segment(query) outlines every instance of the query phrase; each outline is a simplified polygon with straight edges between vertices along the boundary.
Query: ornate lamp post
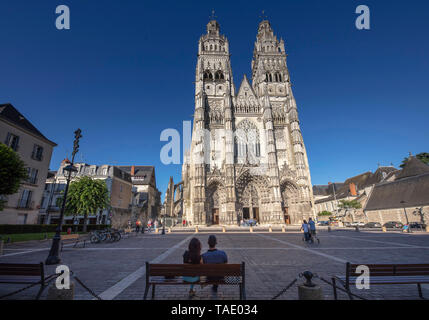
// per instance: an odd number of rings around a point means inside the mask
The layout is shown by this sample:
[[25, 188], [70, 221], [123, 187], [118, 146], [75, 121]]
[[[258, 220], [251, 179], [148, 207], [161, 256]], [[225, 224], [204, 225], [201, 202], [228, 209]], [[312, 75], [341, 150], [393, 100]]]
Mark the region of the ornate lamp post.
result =
[[77, 173], [77, 169], [73, 165], [75, 156], [79, 149], [79, 139], [82, 137], [80, 128], [73, 133], [75, 133], [75, 137], [71, 163], [63, 168], [64, 174], [66, 177], [66, 187], [64, 193], [62, 205], [58, 225], [56, 229], [56, 233], [53, 239], [52, 245], [50, 250], [49, 255], [45, 262], [46, 265], [53, 265], [58, 264], [62, 261], [59, 256], [59, 251], [61, 239], [61, 233], [64, 214], [67, 197], [68, 190], [72, 175]]

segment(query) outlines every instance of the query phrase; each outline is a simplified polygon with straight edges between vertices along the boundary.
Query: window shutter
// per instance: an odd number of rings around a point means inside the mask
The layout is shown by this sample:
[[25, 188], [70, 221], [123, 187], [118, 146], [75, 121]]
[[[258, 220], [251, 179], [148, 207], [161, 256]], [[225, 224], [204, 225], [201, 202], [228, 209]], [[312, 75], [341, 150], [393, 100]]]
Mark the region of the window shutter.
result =
[[8, 132], [5, 142], [6, 145], [9, 146], [11, 135], [12, 134]]

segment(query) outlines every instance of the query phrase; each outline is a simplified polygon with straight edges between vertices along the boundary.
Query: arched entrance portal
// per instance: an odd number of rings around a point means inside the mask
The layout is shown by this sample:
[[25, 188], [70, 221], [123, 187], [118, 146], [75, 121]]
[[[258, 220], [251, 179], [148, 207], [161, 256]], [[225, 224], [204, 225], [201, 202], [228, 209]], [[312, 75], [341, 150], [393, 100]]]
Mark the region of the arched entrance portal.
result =
[[241, 201], [240, 202], [242, 206], [242, 212], [243, 210], [242, 216], [243, 220], [253, 219], [259, 222], [260, 220], [259, 213], [259, 209], [260, 205], [258, 192], [256, 188], [253, 184], [248, 184], [245, 188], [242, 193]]
[[287, 224], [296, 223], [298, 222], [295, 216], [296, 210], [296, 205], [298, 193], [298, 188], [293, 182], [289, 181], [283, 181], [280, 186], [281, 193], [282, 199], [282, 206], [284, 218], [284, 222]]
[[223, 196], [223, 186], [219, 183], [211, 183], [206, 190], [206, 223], [209, 225], [217, 225], [220, 221], [221, 207]]

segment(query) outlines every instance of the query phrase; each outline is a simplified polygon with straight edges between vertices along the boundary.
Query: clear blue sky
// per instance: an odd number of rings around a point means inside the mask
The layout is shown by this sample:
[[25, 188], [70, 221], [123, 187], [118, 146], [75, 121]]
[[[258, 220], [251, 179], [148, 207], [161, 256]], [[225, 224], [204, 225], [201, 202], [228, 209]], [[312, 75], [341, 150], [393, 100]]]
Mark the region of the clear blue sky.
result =
[[[222, 33], [229, 38], [235, 85], [239, 85], [243, 74], [250, 76], [250, 66], [260, 13], [264, 8], [276, 34], [285, 40], [290, 72], [309, 159], [313, 184], [325, 184], [329, 181], [339, 181], [368, 170], [374, 171], [378, 164], [398, 166], [407, 153], [429, 152], [429, 1], [294, 1], [290, 0], [257, 2], [251, 1], [122, 1], [55, 0], [40, 1], [4, 0], [0, 4], [0, 44], [0, 103], [10, 102], [49, 138], [57, 143], [51, 162], [51, 169], [57, 169], [61, 160], [72, 151], [73, 130], [79, 127], [84, 132], [77, 160], [93, 164], [114, 164], [155, 165], [159, 190], [164, 194], [170, 174], [179, 182], [181, 174], [181, 165], [164, 166], [159, 158], [161, 131], [166, 128], [181, 128], [183, 120], [190, 120], [194, 109], [194, 78], [198, 38], [203, 34], [212, 8], [216, 10]], [[355, 28], [355, 7], [360, 4], [367, 4], [371, 11], [371, 31], [360, 31]], [[60, 31], [55, 28], [55, 7], [61, 4], [69, 5], [71, 13], [71, 30]]]

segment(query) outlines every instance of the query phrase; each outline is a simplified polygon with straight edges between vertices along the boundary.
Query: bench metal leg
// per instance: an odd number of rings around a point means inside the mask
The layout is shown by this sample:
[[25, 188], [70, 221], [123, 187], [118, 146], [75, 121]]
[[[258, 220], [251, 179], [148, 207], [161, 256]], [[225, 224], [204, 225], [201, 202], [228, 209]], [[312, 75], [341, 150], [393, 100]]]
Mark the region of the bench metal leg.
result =
[[333, 287], [334, 299], [334, 300], [338, 300], [336, 285], [336, 280], [333, 276], [332, 281]]
[[242, 284], [239, 284], [239, 299], [242, 300], [243, 300], [243, 288]]
[[348, 294], [350, 300], [353, 300], [353, 295], [352, 297], [350, 287], [348, 283], [346, 283], [345, 288], [347, 290], [347, 294]]
[[143, 299], [146, 300], [148, 292], [149, 292], [150, 285], [146, 284], [145, 288], [144, 297]]
[[152, 284], [152, 300], [156, 299], [155, 298], [155, 286], [156, 285]]
[[419, 297], [422, 299], [424, 299], [421, 287], [421, 285], [419, 282], [417, 285], [418, 289]]
[[40, 300], [39, 299], [46, 286], [45, 285], [41, 285], [41, 287], [38, 292], [36, 296], [36, 300]]

